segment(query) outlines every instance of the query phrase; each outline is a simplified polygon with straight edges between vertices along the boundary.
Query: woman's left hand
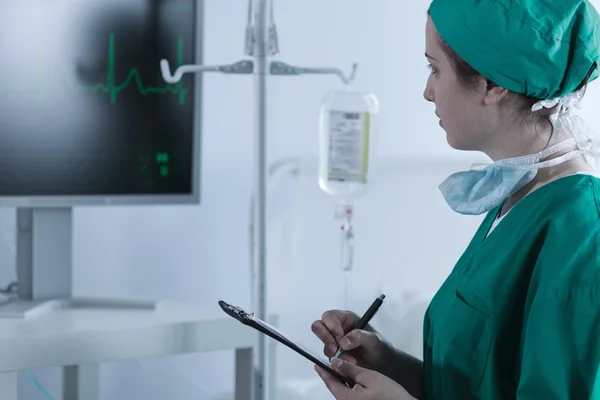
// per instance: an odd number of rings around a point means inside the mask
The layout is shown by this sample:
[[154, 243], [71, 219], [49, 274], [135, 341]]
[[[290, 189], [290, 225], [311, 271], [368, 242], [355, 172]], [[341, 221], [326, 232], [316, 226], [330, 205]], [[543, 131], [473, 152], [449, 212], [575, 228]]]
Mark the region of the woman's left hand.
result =
[[356, 383], [353, 388], [349, 388], [333, 376], [321, 368], [315, 365], [315, 368], [336, 400], [415, 400], [404, 388], [393, 380], [378, 372], [362, 368], [338, 358], [332, 358], [332, 367], [343, 376], [350, 378]]

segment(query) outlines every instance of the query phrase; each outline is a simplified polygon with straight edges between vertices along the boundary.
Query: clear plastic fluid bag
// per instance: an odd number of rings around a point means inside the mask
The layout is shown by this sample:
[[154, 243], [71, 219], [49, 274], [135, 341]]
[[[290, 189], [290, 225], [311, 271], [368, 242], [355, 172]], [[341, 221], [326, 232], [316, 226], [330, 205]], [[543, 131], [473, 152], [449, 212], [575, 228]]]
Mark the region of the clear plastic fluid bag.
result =
[[349, 201], [365, 193], [371, 186], [374, 175], [373, 161], [376, 151], [377, 128], [379, 109], [379, 103], [374, 94], [360, 92], [347, 88], [346, 90], [330, 92], [325, 98], [322, 105], [320, 115], [319, 144], [319, 185], [323, 191], [344, 201]]

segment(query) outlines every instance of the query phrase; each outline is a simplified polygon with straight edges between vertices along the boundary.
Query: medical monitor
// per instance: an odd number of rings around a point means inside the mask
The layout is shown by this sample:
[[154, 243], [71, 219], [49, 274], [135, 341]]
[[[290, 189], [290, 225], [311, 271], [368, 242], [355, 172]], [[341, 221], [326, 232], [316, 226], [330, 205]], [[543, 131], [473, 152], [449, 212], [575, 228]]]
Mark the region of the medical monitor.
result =
[[166, 84], [161, 75], [159, 61], [166, 57], [174, 70], [178, 65], [201, 63], [201, 2], [194, 0], [1, 0], [0, 5], [0, 161], [0, 205], [23, 207], [70, 207], [80, 205], [109, 204], [197, 203], [199, 198], [200, 148], [200, 75], [188, 74], [177, 85]]

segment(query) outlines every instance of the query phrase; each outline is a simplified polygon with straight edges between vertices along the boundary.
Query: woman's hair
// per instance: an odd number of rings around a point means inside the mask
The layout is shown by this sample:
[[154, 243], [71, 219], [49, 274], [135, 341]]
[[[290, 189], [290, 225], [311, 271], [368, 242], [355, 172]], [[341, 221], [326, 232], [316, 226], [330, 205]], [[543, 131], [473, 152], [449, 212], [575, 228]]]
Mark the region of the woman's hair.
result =
[[[542, 108], [541, 110], [533, 112], [531, 107], [541, 99], [510, 91], [501, 101], [501, 106], [506, 106], [510, 105], [515, 108], [518, 113], [522, 118], [521, 123], [533, 123], [536, 129], [541, 125], [551, 128], [551, 132], [553, 132], [553, 127], [549, 117], [553, 112], [555, 108]], [[499, 86], [483, 76], [472, 67], [453, 50], [438, 34], [438, 39], [442, 49], [448, 58], [461, 86], [469, 90], [477, 90], [481, 80], [486, 80], [488, 89]], [[587, 86], [588, 81], [592, 72], [592, 68], [580, 85], [577, 90]]]

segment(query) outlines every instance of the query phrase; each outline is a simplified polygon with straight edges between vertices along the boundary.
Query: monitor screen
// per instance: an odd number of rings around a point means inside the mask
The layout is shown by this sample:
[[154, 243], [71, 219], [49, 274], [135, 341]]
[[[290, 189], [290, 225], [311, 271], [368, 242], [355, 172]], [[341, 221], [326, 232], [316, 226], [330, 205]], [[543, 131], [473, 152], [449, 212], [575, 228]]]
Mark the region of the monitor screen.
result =
[[179, 65], [198, 63], [196, 43], [198, 29], [196, 0], [1, 0], [0, 9], [0, 200], [15, 197], [79, 197], [192, 196], [196, 183], [199, 133], [195, 123], [197, 75], [188, 74], [176, 85], [165, 84], [160, 71], [160, 59], [167, 58], [173, 70]]

